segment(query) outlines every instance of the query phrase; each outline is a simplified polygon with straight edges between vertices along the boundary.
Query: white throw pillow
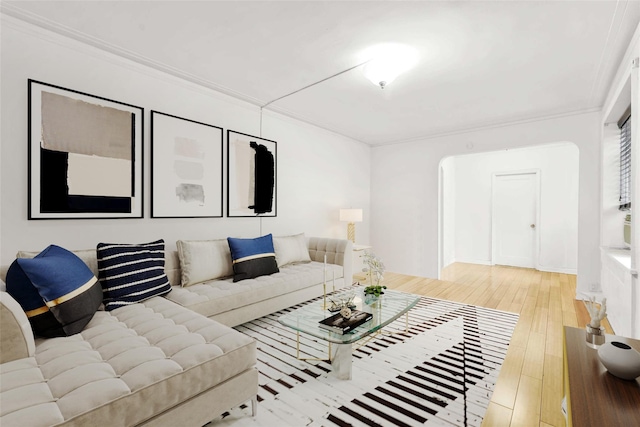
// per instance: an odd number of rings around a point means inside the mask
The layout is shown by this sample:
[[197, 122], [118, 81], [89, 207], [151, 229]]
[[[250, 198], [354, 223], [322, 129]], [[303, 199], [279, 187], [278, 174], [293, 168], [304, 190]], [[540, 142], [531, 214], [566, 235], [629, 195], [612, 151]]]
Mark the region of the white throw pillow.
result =
[[186, 241], [180, 240], [176, 243], [180, 262], [181, 274], [181, 286], [184, 287], [210, 280], [232, 276], [233, 272], [231, 256], [230, 250], [226, 239], [219, 240], [199, 241]]
[[276, 256], [276, 260], [279, 268], [280, 267], [288, 264], [306, 262], [311, 262], [309, 254], [307, 242], [304, 233], [290, 236], [277, 236], [273, 237], [273, 243]]

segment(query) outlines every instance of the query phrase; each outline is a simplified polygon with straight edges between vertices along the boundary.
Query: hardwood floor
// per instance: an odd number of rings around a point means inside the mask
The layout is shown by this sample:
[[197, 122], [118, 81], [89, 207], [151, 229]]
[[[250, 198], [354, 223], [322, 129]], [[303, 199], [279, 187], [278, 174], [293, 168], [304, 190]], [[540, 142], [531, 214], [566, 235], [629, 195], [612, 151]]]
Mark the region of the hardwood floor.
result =
[[[563, 344], [563, 326], [585, 327], [590, 318], [583, 302], [575, 300], [576, 275], [543, 272], [522, 268], [455, 263], [445, 268], [442, 274], [443, 280], [438, 280], [385, 272], [384, 284], [390, 288], [422, 295], [512, 312], [520, 314], [505, 361], [502, 367], [492, 399], [484, 419], [483, 426], [565, 426], [565, 421], [560, 409], [562, 398]], [[614, 333], [606, 320], [604, 325], [608, 333]]]

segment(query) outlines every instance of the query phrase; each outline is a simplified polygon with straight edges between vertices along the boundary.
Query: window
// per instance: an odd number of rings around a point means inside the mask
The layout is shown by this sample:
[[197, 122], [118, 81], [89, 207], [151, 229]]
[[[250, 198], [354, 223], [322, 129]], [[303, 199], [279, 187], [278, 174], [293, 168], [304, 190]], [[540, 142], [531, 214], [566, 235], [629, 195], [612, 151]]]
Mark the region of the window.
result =
[[620, 130], [620, 187], [619, 210], [629, 210], [631, 207], [631, 131], [630, 108], [629, 108], [622, 117], [618, 123]]

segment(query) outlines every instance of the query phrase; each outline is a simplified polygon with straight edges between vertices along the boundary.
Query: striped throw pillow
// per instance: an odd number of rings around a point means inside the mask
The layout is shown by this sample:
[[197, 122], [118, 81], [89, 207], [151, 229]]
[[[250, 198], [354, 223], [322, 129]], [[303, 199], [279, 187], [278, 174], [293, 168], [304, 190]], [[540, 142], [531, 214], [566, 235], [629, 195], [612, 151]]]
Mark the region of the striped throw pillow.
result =
[[231, 238], [227, 238], [232, 258], [234, 276], [233, 281], [237, 282], [242, 280], [254, 278], [279, 272], [274, 249], [272, 235], [269, 234], [264, 236], [252, 239]]
[[99, 277], [102, 286], [105, 309], [109, 310], [143, 301], [152, 297], [164, 295], [171, 291], [171, 286], [165, 272], [164, 239], [144, 244], [121, 244], [101, 243], [97, 244], [97, 254]]

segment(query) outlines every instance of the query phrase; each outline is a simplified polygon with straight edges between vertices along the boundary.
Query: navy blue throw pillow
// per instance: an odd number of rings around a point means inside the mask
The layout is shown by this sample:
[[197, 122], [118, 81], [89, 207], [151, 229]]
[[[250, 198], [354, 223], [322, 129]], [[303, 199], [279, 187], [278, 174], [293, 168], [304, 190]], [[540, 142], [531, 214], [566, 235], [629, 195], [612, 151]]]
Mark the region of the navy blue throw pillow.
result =
[[233, 263], [234, 282], [254, 278], [279, 272], [275, 256], [275, 252], [273, 244], [272, 235], [269, 234], [264, 236], [252, 239], [227, 238]]
[[172, 290], [164, 269], [165, 265], [164, 240], [159, 240], [154, 242], [143, 244], [121, 244], [99, 243], [97, 249], [98, 270], [104, 296], [105, 309], [109, 310], [143, 301], [153, 297], [167, 294]]
[[102, 302], [102, 289], [96, 278], [86, 264], [72, 252], [52, 244], [34, 258], [19, 258], [14, 261], [7, 272], [7, 291], [20, 303], [28, 318], [35, 334], [45, 337], [69, 336], [81, 332], [90, 321]]

